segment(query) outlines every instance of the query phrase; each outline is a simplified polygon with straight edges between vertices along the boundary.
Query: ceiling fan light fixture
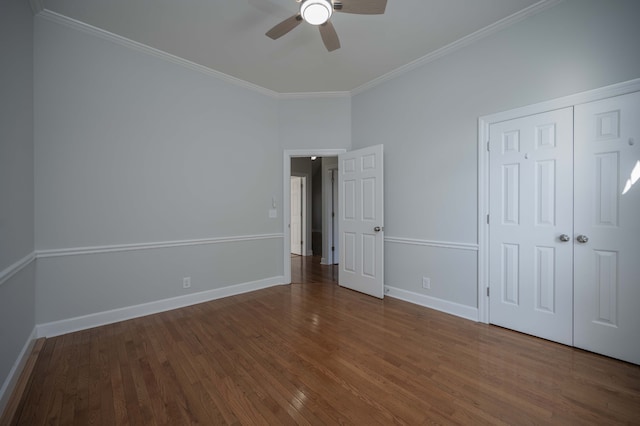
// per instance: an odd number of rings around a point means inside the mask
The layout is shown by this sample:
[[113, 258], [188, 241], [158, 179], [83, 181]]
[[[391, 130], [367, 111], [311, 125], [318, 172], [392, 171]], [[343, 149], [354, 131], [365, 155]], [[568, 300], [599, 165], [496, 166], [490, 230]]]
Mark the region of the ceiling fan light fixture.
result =
[[305, 21], [313, 25], [319, 25], [323, 24], [329, 20], [333, 11], [333, 6], [329, 0], [305, 0], [301, 5], [300, 10], [300, 14]]

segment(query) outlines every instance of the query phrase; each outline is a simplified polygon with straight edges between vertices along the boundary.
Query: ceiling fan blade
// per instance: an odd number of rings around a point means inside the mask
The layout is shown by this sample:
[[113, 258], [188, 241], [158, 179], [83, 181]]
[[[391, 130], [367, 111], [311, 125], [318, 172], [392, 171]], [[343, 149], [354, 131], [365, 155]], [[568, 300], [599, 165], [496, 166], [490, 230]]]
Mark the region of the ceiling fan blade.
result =
[[298, 14], [297, 14], [288, 18], [276, 25], [267, 32], [265, 35], [275, 40], [281, 37], [289, 32], [299, 25], [302, 21], [302, 17]]
[[383, 14], [386, 8], [387, 0], [335, 0], [336, 5], [335, 10], [345, 13], [360, 14]]
[[329, 52], [333, 51], [340, 48], [340, 42], [337, 34], [335, 29], [333, 25], [329, 20], [323, 24], [319, 26], [320, 33], [325, 46]]

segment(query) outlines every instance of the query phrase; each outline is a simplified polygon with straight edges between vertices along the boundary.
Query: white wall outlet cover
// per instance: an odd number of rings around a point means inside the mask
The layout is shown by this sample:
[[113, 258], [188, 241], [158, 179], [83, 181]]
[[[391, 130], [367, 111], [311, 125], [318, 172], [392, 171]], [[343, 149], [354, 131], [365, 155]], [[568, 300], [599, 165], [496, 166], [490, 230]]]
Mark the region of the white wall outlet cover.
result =
[[269, 218], [277, 218], [277, 209], [270, 209], [269, 212]]
[[430, 278], [426, 277], [423, 277], [422, 282], [422, 287], [425, 289], [430, 289], [431, 287], [431, 285]]

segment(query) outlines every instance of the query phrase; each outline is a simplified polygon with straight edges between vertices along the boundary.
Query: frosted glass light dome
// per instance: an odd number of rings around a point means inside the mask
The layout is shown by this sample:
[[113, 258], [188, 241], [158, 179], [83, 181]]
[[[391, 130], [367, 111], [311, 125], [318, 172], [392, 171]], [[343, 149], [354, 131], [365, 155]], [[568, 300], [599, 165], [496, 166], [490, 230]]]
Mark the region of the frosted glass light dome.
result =
[[327, 0], [305, 0], [300, 7], [300, 14], [305, 21], [313, 25], [320, 25], [328, 21], [332, 14], [333, 10], [331, 2]]

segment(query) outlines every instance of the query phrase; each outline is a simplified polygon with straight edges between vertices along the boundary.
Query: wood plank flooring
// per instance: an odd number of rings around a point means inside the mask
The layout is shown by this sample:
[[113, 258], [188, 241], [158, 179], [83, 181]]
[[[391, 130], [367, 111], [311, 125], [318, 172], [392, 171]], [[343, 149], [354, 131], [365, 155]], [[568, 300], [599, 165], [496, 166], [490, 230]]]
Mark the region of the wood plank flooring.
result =
[[293, 283], [48, 339], [37, 362], [29, 388], [21, 400], [13, 425], [64, 424], [99, 425], [348, 424], [368, 425], [385, 424], [520, 424], [640, 424], [640, 367], [488, 325], [479, 324], [394, 299], [380, 300], [341, 288], [332, 281], [336, 267], [320, 266], [317, 258], [293, 258]]

